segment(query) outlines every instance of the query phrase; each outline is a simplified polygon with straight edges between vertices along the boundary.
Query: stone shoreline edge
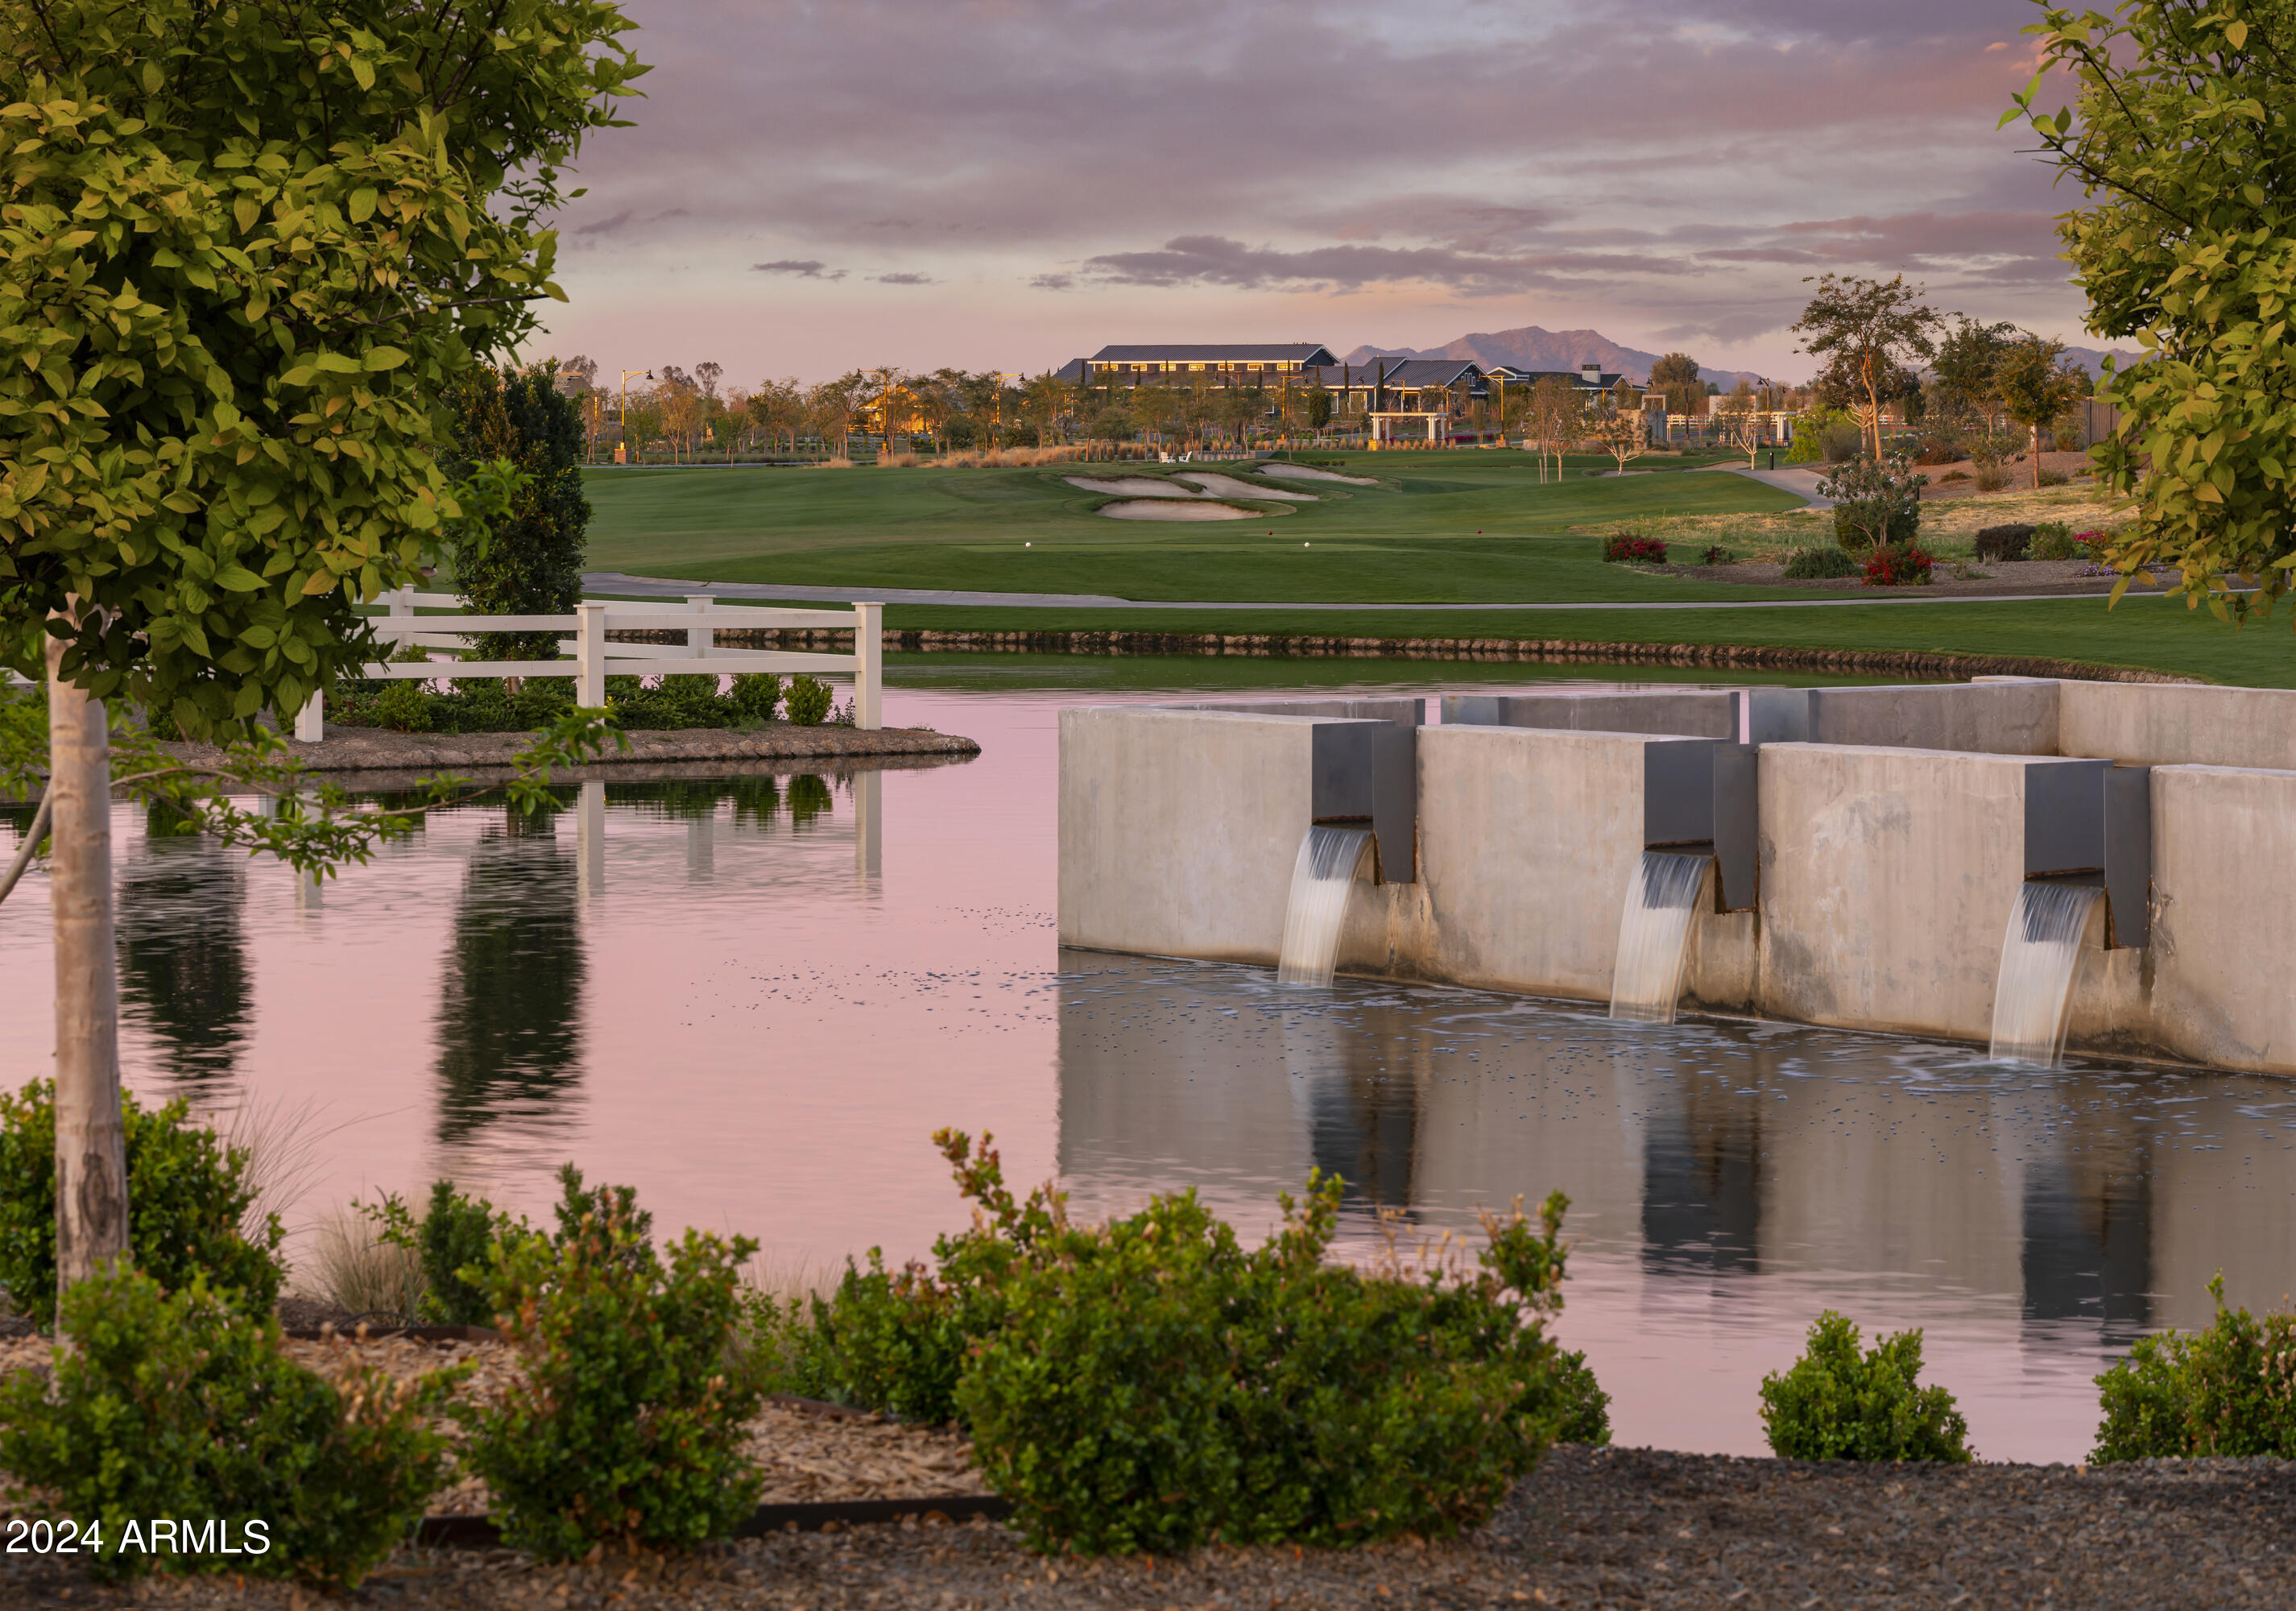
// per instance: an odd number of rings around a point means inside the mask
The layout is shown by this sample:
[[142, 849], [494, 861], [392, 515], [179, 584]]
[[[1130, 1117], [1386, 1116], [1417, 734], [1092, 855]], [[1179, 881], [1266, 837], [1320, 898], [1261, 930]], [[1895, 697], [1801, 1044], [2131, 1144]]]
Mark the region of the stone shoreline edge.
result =
[[[1135, 631], [972, 631], [887, 630], [882, 644], [888, 653], [1028, 653], [1118, 656], [1171, 655], [1258, 658], [1437, 660], [1493, 663], [1608, 663], [1964, 678], [1988, 675], [2131, 683], [2189, 684], [2201, 678], [2142, 669], [2042, 657], [1898, 650], [1830, 650], [1782, 646], [1492, 637], [1390, 637], [1160, 633]], [[719, 629], [714, 640], [728, 646], [850, 653], [851, 630]], [[673, 641], [677, 633], [611, 633], [613, 639]]]

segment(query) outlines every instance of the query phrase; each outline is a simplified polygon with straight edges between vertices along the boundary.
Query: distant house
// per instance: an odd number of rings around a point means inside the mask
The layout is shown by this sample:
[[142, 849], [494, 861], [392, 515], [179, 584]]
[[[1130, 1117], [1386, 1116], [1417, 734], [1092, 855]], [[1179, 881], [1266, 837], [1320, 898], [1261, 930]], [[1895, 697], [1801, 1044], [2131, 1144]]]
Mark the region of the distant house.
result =
[[1338, 367], [1338, 358], [1321, 343], [1250, 345], [1226, 344], [1111, 345], [1080, 362], [1082, 383], [1092, 385], [1190, 385], [1199, 382], [1213, 387], [1279, 385], [1301, 382], [1308, 373], [1321, 367]]

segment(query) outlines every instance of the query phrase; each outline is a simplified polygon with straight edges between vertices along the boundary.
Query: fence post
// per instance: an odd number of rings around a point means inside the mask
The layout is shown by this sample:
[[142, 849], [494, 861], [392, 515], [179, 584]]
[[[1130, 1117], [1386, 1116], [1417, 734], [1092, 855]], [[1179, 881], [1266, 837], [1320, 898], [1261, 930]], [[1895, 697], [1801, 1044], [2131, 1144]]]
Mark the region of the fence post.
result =
[[883, 605], [880, 603], [857, 603], [854, 604], [855, 717], [857, 728], [873, 731], [882, 727], [882, 620]]
[[[689, 652], [697, 657], [706, 658], [709, 650], [714, 645], [714, 629], [705, 626], [697, 626], [687, 629], [687, 642]], [[696, 613], [707, 615], [712, 608], [712, 596], [687, 596], [686, 603]]]
[[324, 740], [324, 693], [315, 692], [298, 713], [294, 727], [294, 736], [298, 741], [316, 743]]
[[592, 710], [605, 705], [606, 604], [602, 602], [582, 601], [576, 605], [578, 666], [577, 704]]

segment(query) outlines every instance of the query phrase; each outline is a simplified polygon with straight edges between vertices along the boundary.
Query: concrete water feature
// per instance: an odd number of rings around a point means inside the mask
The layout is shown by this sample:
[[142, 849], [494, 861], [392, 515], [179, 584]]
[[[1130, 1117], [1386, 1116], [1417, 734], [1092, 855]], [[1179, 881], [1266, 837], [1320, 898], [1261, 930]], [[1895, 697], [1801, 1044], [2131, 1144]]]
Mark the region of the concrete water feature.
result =
[[[1713, 859], [1680, 936], [1681, 1003], [1691, 1009], [1989, 1043], [2001, 1002], [2005, 941], [2031, 880], [2093, 889], [2064, 982], [2050, 1012], [2071, 1048], [2275, 1073], [2296, 1073], [2296, 1002], [2268, 962], [2289, 946], [2296, 885], [2296, 692], [2020, 679], [1924, 686], [1566, 692], [1447, 697], [1441, 727], [1393, 724], [1380, 766], [1408, 766], [1415, 789], [1409, 861], [1398, 858], [1398, 785], [1380, 831], [1382, 863], [1417, 870], [1355, 885], [1339, 937], [1340, 972], [1609, 1003], [1619, 985], [1623, 904], [1650, 851]], [[1336, 809], [1316, 798], [1315, 757], [1341, 755], [1361, 721], [1330, 707], [1262, 705], [1255, 711], [1070, 709], [1062, 713], [1061, 938], [1070, 946], [1271, 965], [1303, 833]]]

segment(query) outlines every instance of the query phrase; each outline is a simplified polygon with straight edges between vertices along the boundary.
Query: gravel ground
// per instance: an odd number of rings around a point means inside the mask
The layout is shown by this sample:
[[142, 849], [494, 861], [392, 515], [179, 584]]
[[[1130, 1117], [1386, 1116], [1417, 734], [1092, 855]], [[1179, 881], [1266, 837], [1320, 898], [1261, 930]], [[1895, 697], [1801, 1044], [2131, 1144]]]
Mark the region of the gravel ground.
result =
[[[507, 1551], [405, 1551], [354, 1598], [357, 1605], [425, 1610], [614, 1607], [643, 1611], [841, 1611], [901, 1607], [1153, 1608], [1226, 1607], [1311, 1611], [1399, 1607], [2280, 1607], [2296, 1602], [2296, 1464], [2270, 1460], [2150, 1462], [2116, 1467], [1857, 1466], [1566, 1448], [1523, 1484], [1489, 1525], [1466, 1539], [1429, 1545], [1404, 1542], [1351, 1551], [1215, 1549], [1177, 1560], [1059, 1561], [1030, 1556], [999, 1525], [883, 1525], [750, 1541], [678, 1560], [611, 1557], [572, 1567], [540, 1568]], [[221, 1580], [154, 1580], [126, 1591], [93, 1587], [73, 1571], [0, 1554], [0, 1605], [292, 1607], [313, 1603], [288, 1587]]]
[[[610, 744], [595, 765], [564, 772], [560, 776], [619, 777], [629, 767], [685, 761], [819, 760], [890, 756], [971, 756], [980, 750], [975, 740], [921, 728], [859, 729], [775, 722], [749, 733], [724, 727], [631, 732], [627, 749]], [[532, 744], [532, 735], [521, 733], [411, 734], [371, 727], [331, 727], [328, 737], [314, 744], [291, 740], [289, 747], [313, 771], [359, 771], [448, 768], [469, 772], [510, 767], [516, 753]], [[172, 744], [168, 747], [190, 759], [214, 760], [219, 752], [204, 745]]]

